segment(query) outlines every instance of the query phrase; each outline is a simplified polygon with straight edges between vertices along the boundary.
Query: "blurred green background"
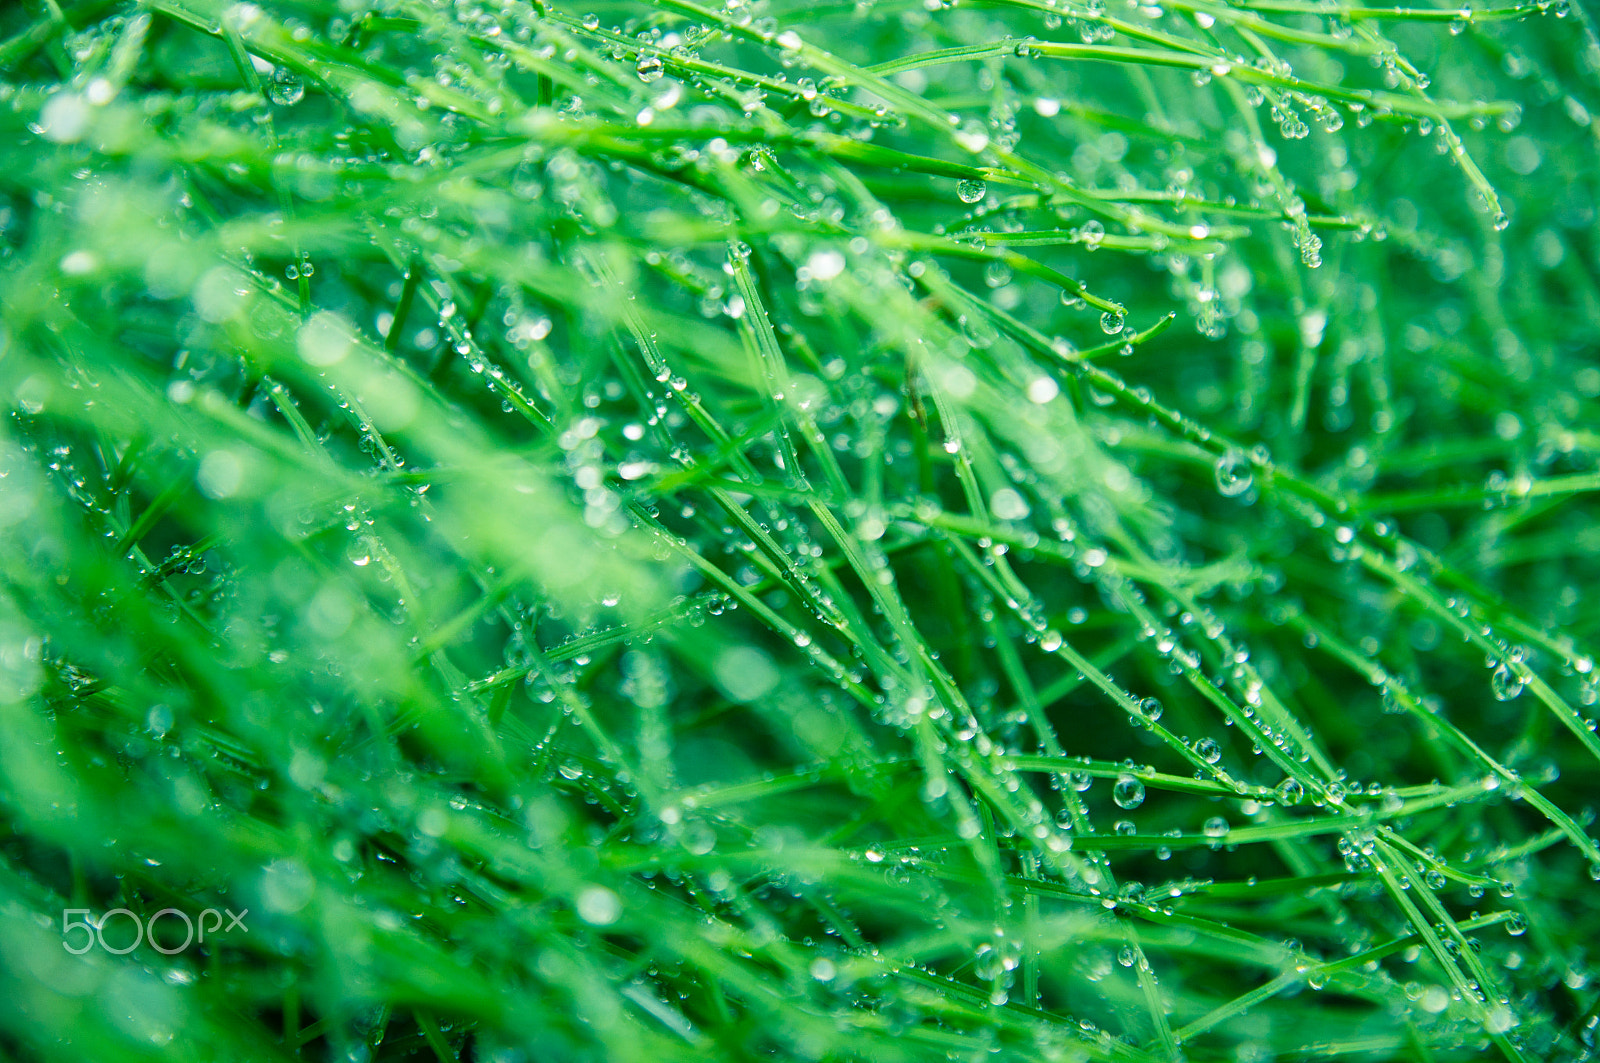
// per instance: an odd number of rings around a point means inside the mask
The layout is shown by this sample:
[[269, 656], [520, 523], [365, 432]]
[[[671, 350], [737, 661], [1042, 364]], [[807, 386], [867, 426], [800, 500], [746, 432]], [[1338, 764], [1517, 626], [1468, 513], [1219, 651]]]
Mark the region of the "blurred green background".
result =
[[[1379, 9], [1328, 2], [636, 2], [563, 9], [509, 0], [23, 1], [0, 19], [0, 1052], [21, 1060], [1055, 1060], [1588, 1060], [1596, 1039], [1595, 672], [1600, 301], [1595, 218], [1600, 48], [1583, 5]], [[246, 913], [187, 946], [174, 911]]]

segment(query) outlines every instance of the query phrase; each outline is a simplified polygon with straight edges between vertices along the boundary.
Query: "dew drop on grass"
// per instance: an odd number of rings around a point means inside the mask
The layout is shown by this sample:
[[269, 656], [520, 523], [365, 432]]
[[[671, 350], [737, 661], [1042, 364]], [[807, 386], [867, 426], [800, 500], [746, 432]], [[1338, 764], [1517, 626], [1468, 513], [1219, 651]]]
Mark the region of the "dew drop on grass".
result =
[[1162, 703], [1154, 697], [1147, 697], [1139, 702], [1138, 707], [1139, 713], [1146, 721], [1153, 723], [1158, 722], [1164, 711]]
[[1222, 754], [1221, 746], [1214, 738], [1202, 738], [1195, 744], [1195, 752], [1208, 764], [1216, 764], [1221, 760]]
[[1503, 664], [1495, 669], [1491, 676], [1491, 691], [1496, 700], [1506, 701], [1518, 698], [1524, 689], [1524, 682], [1520, 675], [1507, 666]]
[[660, 80], [664, 73], [664, 67], [661, 59], [655, 55], [644, 55], [639, 58], [636, 67], [636, 73], [642, 82], [651, 83]]
[[807, 260], [805, 268], [809, 271], [810, 278], [817, 281], [831, 281], [845, 271], [847, 263], [842, 253], [833, 249], [823, 249], [812, 254]]
[[1226, 497], [1237, 497], [1249, 490], [1253, 482], [1253, 472], [1245, 455], [1236, 450], [1229, 450], [1217, 459], [1214, 468], [1215, 483], [1220, 494]]
[[1295, 242], [1299, 250], [1302, 263], [1309, 268], [1315, 269], [1320, 267], [1322, 263], [1322, 239], [1311, 231], [1308, 226], [1298, 231], [1295, 238]]
[[602, 886], [591, 886], [584, 889], [578, 896], [576, 906], [577, 913], [584, 922], [596, 926], [606, 926], [617, 922], [623, 913], [620, 898], [611, 890]]
[[1214, 816], [1207, 819], [1203, 825], [1203, 832], [1207, 838], [1217, 839], [1226, 836], [1230, 829], [1228, 822], [1222, 816]]
[[147, 715], [147, 726], [151, 733], [158, 737], [163, 737], [171, 730], [174, 720], [174, 714], [171, 707], [164, 704], [157, 704], [150, 709]]
[[270, 910], [288, 915], [302, 910], [310, 901], [315, 891], [316, 880], [303, 864], [295, 860], [279, 859], [268, 864], [261, 877], [260, 894], [263, 904]]
[[266, 82], [265, 89], [269, 99], [275, 104], [282, 106], [291, 106], [299, 102], [305, 96], [305, 86], [303, 80], [296, 74], [283, 67], [278, 67]]
[[1114, 335], [1120, 333], [1124, 326], [1124, 316], [1114, 311], [1105, 311], [1100, 318], [1100, 326], [1106, 335]]
[[1291, 777], [1283, 780], [1275, 789], [1278, 802], [1283, 805], [1292, 806], [1300, 804], [1305, 796], [1305, 790], [1303, 784]]
[[1141, 806], [1145, 800], [1146, 792], [1144, 784], [1138, 779], [1129, 775], [1124, 775], [1119, 778], [1113, 789], [1113, 800], [1118, 807], [1130, 810]]
[[965, 179], [958, 182], [957, 187], [957, 195], [964, 204], [975, 204], [984, 199], [987, 194], [987, 186], [985, 181], [974, 179]]
[[372, 555], [371, 545], [363, 539], [352, 542], [347, 548], [346, 553], [349, 562], [358, 567], [365, 567], [370, 563]]

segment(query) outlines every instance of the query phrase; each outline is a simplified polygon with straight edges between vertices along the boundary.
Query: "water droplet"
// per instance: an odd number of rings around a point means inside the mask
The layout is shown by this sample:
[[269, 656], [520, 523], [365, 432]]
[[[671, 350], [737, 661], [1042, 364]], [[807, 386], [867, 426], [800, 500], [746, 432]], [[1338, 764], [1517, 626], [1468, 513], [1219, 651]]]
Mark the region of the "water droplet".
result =
[[147, 716], [147, 725], [150, 731], [158, 737], [163, 737], [171, 730], [174, 720], [174, 712], [170, 706], [163, 704], [156, 704], [149, 709]]
[[1305, 797], [1305, 789], [1302, 783], [1291, 777], [1285, 779], [1276, 787], [1275, 791], [1279, 804], [1290, 806], [1299, 805]]
[[1052, 377], [1040, 375], [1027, 385], [1026, 394], [1030, 401], [1036, 404], [1044, 404], [1049, 402], [1059, 394], [1059, 387]]
[[291, 106], [299, 102], [305, 96], [305, 86], [303, 80], [296, 74], [284, 67], [278, 67], [266, 81], [264, 88], [269, 99], [275, 104], [283, 106]]
[[1113, 799], [1118, 807], [1131, 810], [1143, 804], [1146, 794], [1145, 786], [1140, 780], [1130, 775], [1122, 775], [1117, 781], [1113, 789]]
[[1505, 701], [1515, 699], [1522, 693], [1525, 684], [1521, 676], [1506, 665], [1502, 664], [1494, 670], [1491, 676], [1491, 691], [1496, 700]]
[[577, 899], [576, 906], [577, 913], [584, 922], [596, 926], [606, 926], [617, 922], [622, 913], [622, 904], [616, 893], [604, 886], [590, 886], [581, 891]]
[[843, 254], [833, 249], [824, 249], [811, 254], [806, 263], [806, 267], [812, 279], [819, 281], [829, 281], [839, 276], [844, 270], [847, 264]]
[[316, 880], [303, 864], [294, 860], [279, 859], [268, 864], [261, 877], [260, 894], [263, 903], [268, 909], [286, 914], [292, 914], [305, 908], [315, 892]]
[[642, 82], [651, 83], [660, 79], [664, 73], [663, 63], [659, 56], [648, 54], [639, 57], [636, 67], [636, 73]]
[[1100, 318], [1100, 326], [1103, 332], [1109, 335], [1114, 335], [1120, 333], [1124, 326], [1124, 316], [1114, 311], [1105, 311]]
[[1141, 716], [1152, 724], [1160, 719], [1164, 711], [1162, 703], [1154, 697], [1148, 697], [1139, 702], [1138, 709]]
[[1297, 233], [1295, 241], [1299, 249], [1302, 263], [1309, 268], [1319, 268], [1322, 262], [1322, 239], [1310, 230], [1307, 225]]
[[1207, 819], [1203, 825], [1203, 832], [1207, 838], [1221, 838], [1227, 835], [1230, 829], [1228, 822], [1222, 816], [1214, 816]]
[[1219, 762], [1222, 756], [1222, 750], [1220, 744], [1212, 738], [1202, 738], [1195, 744], [1195, 752], [1208, 764], [1215, 764]]
[[1214, 468], [1215, 481], [1219, 493], [1226, 497], [1235, 497], [1243, 494], [1249, 490], [1253, 482], [1253, 472], [1249, 463], [1244, 454], [1236, 450], [1229, 450], [1217, 459]]
[[987, 186], [985, 181], [974, 179], [965, 179], [958, 182], [957, 187], [957, 195], [964, 204], [975, 204], [984, 199], [987, 194]]

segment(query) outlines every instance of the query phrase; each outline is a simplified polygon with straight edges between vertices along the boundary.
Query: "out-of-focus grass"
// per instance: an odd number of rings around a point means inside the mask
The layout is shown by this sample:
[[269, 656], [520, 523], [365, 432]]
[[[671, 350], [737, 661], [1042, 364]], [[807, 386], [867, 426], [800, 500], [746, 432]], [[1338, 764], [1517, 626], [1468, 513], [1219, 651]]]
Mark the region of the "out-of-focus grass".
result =
[[[1560, 3], [1472, 11], [1324, 3], [600, 3], [588, 9], [492, 0], [9, 3], [0, 11], [0, 1049], [17, 1059], [1588, 1059], [1595, 1049], [1599, 55], [1589, 14]], [[176, 914], [124, 954], [134, 919], [204, 910], [246, 912], [243, 926], [178, 949]]]

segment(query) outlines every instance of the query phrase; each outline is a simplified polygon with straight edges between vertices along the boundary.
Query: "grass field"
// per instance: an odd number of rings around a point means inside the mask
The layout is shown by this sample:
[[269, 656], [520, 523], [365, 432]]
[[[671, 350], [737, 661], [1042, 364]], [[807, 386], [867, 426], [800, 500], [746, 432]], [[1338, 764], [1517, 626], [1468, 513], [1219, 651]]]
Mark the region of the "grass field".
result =
[[22, 1060], [633, 1061], [1580, 1061], [1600, 1055], [1600, 751], [1594, 647], [1600, 639], [1600, 40], [1579, 0], [1466, 8], [1354, 6], [1344, 0], [725, 0], [630, 0], [560, 8], [537, 0], [10, 0], [0, 8], [0, 1057]]

